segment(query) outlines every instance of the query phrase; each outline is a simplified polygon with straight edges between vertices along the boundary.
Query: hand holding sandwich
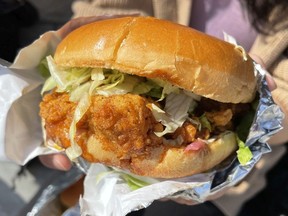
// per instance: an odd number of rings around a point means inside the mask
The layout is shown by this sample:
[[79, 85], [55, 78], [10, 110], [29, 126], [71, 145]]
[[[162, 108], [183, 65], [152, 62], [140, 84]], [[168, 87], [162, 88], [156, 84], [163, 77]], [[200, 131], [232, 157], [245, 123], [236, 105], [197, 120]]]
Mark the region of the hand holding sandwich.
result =
[[[107, 16], [109, 17], [106, 16], [102, 17], [93, 17], [83, 18], [79, 18], [72, 20], [63, 26], [58, 32], [60, 37], [65, 38], [67, 34], [71, 31], [72, 31], [78, 27], [84, 24], [90, 23], [96, 20], [102, 20], [108, 18], [113, 18], [115, 17]], [[42, 156], [40, 160], [49, 166], [55, 167], [55, 166], [62, 169], [69, 169], [71, 165], [72, 164], [64, 162], [68, 159], [63, 155], [59, 156], [60, 155], [51, 156], [51, 155], [49, 156]], [[190, 85], [195, 85], [188, 82], [190, 81], [186, 82], [184, 78], [179, 76], [181, 78], [177, 79], [179, 78], [173, 80], [168, 74], [172, 72], [168, 72], [167, 76], [165, 75], [168, 78], [172, 80], [172, 83], [180, 85], [180, 86], [183, 85], [183, 88], [187, 90], [187, 87], [189, 90]], [[245, 88], [245, 91], [247, 91], [247, 94], [252, 96], [250, 96], [246, 96], [246, 92], [245, 94], [244, 92], [241, 96], [243, 98], [239, 98], [237, 97], [236, 100], [244, 102], [251, 100], [252, 97], [253, 97], [253, 93], [249, 92], [249, 89], [248, 92]], [[202, 88], [197, 86], [196, 88], [196, 92], [198, 87], [198, 93], [203, 93], [207, 95], [211, 94], [211, 93], [212, 92], [204, 92]], [[181, 62], [183, 61], [179, 61], [178, 65], [175, 65], [176, 67], [176, 71], [178, 69], [177, 67], [184, 68], [186, 63]], [[220, 97], [222, 96], [217, 96], [217, 94], [212, 93], [212, 94], [214, 94], [214, 99], [221, 98], [221, 100], [227, 100], [225, 99]], [[55, 161], [61, 161], [65, 163], [63, 164], [61, 163], [57, 165], [57, 162], [53, 162], [53, 161], [55, 158], [59, 158]], [[104, 44], [100, 43], [102, 39], [101, 40], [102, 35], [100, 38], [100, 41], [97, 42], [97, 46], [103, 45]], [[158, 76], [155, 71], [150, 75], [151, 77], [156, 76], [156, 77]], [[187, 122], [185, 130], [189, 130], [188, 129], [191, 125]], [[133, 20], [128, 22], [128, 25], [133, 25], [131, 24], [135, 21]], [[171, 31], [174, 31], [174, 28], [178, 28], [177, 26], [173, 26]], [[188, 30], [189, 33], [186, 34], [191, 36], [193, 34], [189, 32], [191, 30]], [[190, 75], [183, 73], [184, 76], [186, 76], [188, 75], [189, 80]], [[65, 52], [66, 46], [65, 48], [64, 46], [64, 50], [60, 51], [61, 52]], [[273, 87], [273, 82], [269, 82], [272, 87]], [[157, 176], [157, 171], [153, 171], [151, 172], [156, 172], [152, 175], [156, 174]], [[65, 61], [67, 61], [64, 56], [64, 65], [65, 63], [66, 65]], [[252, 82], [249, 80], [251, 83], [251, 84], [248, 85], [256, 85], [254, 84], [256, 83], [252, 84], [253, 80]], [[216, 117], [214, 115], [216, 114], [212, 114], [212, 118]], [[165, 23], [161, 23], [160, 25], [166, 25]], [[183, 133], [181, 134], [181, 132], [178, 132], [178, 134], [183, 135]], [[47, 160], [50, 160], [50, 163], [47, 163]], [[138, 40], [137, 35], [136, 33], [136, 40]], [[243, 69], [241, 69], [239, 70], [244, 70], [244, 69], [246, 66], [244, 66]], [[207, 87], [203, 87], [206, 88], [211, 88], [211, 86]], [[222, 46], [222, 42], [221, 44], [219, 42], [219, 46], [220, 45]], [[201, 38], [197, 39], [200, 41], [201, 41]], [[68, 42], [68, 44], [70, 43], [75, 43], [73, 42]], [[215, 65], [216, 67], [220, 67], [218, 66], [220, 65]], [[184, 80], [184, 82], [180, 81], [178, 80]], [[73, 51], [72, 52], [72, 59], [73, 57]], [[243, 58], [245, 57], [245, 53], [242, 55], [244, 55]], [[86, 30], [87, 32], [86, 34], [90, 32]], [[178, 75], [180, 74], [176, 74], [176, 78]], [[241, 53], [240, 49], [238, 52]], [[58, 56], [60, 56], [59, 53], [58, 51]], [[170, 28], [169, 23], [168, 28]], [[236, 63], [235, 61], [235, 64], [238, 64], [238, 62]], [[222, 70], [221, 65], [220, 68], [221, 68], [220, 70]], [[65, 46], [67, 45], [67, 43], [64, 45]], [[151, 48], [153, 49], [153, 45]], [[68, 54], [69, 55], [70, 55], [69, 51]], [[102, 64], [101, 62], [100, 60], [100, 64]], [[241, 87], [239, 86], [239, 88], [243, 88]], [[98, 30], [97, 28], [96, 33]], [[234, 55], [237, 56], [238, 54]], [[225, 57], [224, 55], [222, 58]], [[211, 62], [207, 63], [210, 64]], [[180, 73], [180, 70], [179, 72], [176, 73]], [[165, 71], [163, 74], [166, 73]], [[239, 75], [234, 74], [237, 76]], [[164, 134], [163, 130], [162, 133]], [[152, 24], [154, 23], [152, 22], [151, 22]], [[188, 38], [187, 38], [188, 40], [190, 39]], [[182, 41], [185, 42], [185, 41], [186, 40]], [[192, 42], [193, 41], [189, 42], [192, 43]], [[213, 41], [212, 45], [214, 43]], [[130, 49], [129, 46], [128, 49]], [[126, 61], [126, 60], [127, 59], [123, 60]], [[123, 63], [126, 64], [126, 62]], [[206, 64], [205, 61], [204, 64]], [[188, 66], [191, 67], [191, 66], [192, 65]], [[219, 70], [219, 68], [218, 69], [215, 70]], [[251, 88], [251, 87], [252, 86], [248, 87]], [[101, 30], [100, 28], [99, 31]], [[132, 41], [133, 43], [133, 38]], [[173, 47], [172, 50], [174, 49]], [[104, 55], [106, 54], [105, 52]], [[184, 56], [186, 55], [185, 53]], [[236, 57], [237, 58], [240, 56]], [[183, 57], [178, 57], [181, 58]], [[194, 61], [193, 59], [191, 60]], [[63, 61], [63, 60], [59, 60], [62, 61]], [[78, 64], [77, 62], [76, 65]], [[230, 73], [229, 71], [228, 74]], [[222, 88], [221, 86], [220, 89]], [[233, 97], [232, 95], [230, 96]], [[190, 139], [189, 137], [188, 140]], [[166, 175], [165, 173], [164, 176]], [[125, 25], [124, 27], [126, 27]], [[98, 37], [97, 35], [96, 37]], [[106, 37], [105, 35], [104, 37]], [[193, 35], [192, 37], [194, 37]], [[142, 40], [141, 38], [140, 40]], [[61, 50], [61, 48], [59, 49]], [[73, 50], [73, 48], [71, 49]], [[129, 56], [128, 58], [130, 58]], [[188, 58], [190, 58], [189, 56]], [[191, 57], [193, 58], [195, 57]], [[202, 58], [201, 56], [200, 58]], [[197, 59], [196, 61], [198, 61]], [[199, 61], [201, 61], [200, 59]], [[183, 65], [181, 64], [183, 63]], [[190, 64], [189, 62], [188, 64]], [[231, 64], [233, 64], [232, 62]], [[196, 67], [198, 67], [197, 65]], [[212, 67], [214, 67], [213, 65]], [[212, 70], [214, 70], [213, 68]], [[132, 73], [134, 73], [133, 71]], [[144, 73], [146, 73], [145, 71]], [[149, 71], [148, 73], [150, 73]], [[221, 89], [220, 91], [222, 91]], [[231, 93], [233, 94], [235, 93]], [[237, 93], [235, 94], [237, 95]], [[244, 94], [245, 96], [243, 96]], [[227, 99], [229, 100], [231, 99]], [[226, 101], [228, 102], [230, 101]], [[237, 103], [236, 101], [235, 103]], [[165, 126], [167, 126], [166, 124]], [[173, 141], [175, 141], [174, 139]], [[185, 155], [184, 157], [186, 157]], [[52, 158], [52, 162], [51, 160]], [[96, 160], [98, 160], [97, 158]], [[129, 23], [130, 22], [132, 23]], [[150, 26], [150, 23], [149, 24]], [[109, 27], [109, 24], [108, 25]], [[100, 26], [101, 28], [101, 25]], [[102, 27], [103, 29], [103, 26]], [[105, 29], [105, 26], [104, 27]], [[186, 29], [185, 30], [186, 32]], [[110, 41], [110, 38], [109, 39]], [[79, 42], [79, 39], [78, 40]], [[215, 42], [216, 44], [216, 41]], [[117, 47], [117, 44], [116, 45]], [[168, 48], [169, 50], [169, 47]], [[191, 51], [191, 48], [190, 49]], [[241, 58], [240, 59], [241, 61]], [[230, 62], [230, 59], [229, 60]], [[161, 65], [160, 66], [161, 68]], [[182, 72], [181, 73], [182, 75]], [[144, 75], [145, 77], [145, 74]], [[195, 88], [194, 89], [195, 91]], [[218, 89], [217, 90], [218, 92]], [[211, 117], [211, 114], [210, 115]], [[187, 125], [188, 123], [188, 126]], [[158, 128], [159, 130], [159, 127]]]

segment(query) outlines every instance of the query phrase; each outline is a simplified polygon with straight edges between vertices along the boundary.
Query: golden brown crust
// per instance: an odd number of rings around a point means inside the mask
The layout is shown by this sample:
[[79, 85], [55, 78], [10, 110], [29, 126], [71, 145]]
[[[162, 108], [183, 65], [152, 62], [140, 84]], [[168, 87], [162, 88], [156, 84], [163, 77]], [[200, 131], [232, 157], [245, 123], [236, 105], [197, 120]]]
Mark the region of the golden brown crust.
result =
[[[66, 67], [96, 67], [116, 69], [123, 72], [151, 78], [159, 78], [199, 95], [218, 101], [231, 103], [250, 102], [254, 97], [256, 85], [253, 63], [250, 57], [245, 61], [241, 50], [228, 43], [186, 27], [166, 21], [148, 17], [128, 17], [96, 22], [79, 28], [67, 36], [58, 46], [54, 58], [58, 65]], [[224, 133], [214, 142], [206, 145], [198, 150], [185, 151], [186, 147], [170, 148], [166, 145], [157, 145], [145, 149], [145, 156], [133, 156], [127, 159], [120, 158], [116, 152], [108, 150], [101, 133], [90, 134], [83, 150], [83, 157], [92, 162], [99, 162], [111, 166], [123, 168], [139, 175], [161, 178], [177, 178], [191, 175], [209, 170], [229, 156], [237, 147], [235, 133]]]
[[[133, 173], [138, 175], [159, 178], [178, 178], [204, 172], [216, 166], [234, 152], [237, 146], [236, 137], [233, 132], [226, 132], [219, 136], [219, 138], [213, 142], [208, 144], [198, 150], [185, 151], [185, 147], [178, 147], [170, 148], [164, 145], [153, 148], [149, 153], [149, 156], [132, 158], [127, 169]], [[104, 146], [99, 140], [95, 139], [95, 136], [91, 136], [87, 144], [87, 151], [85, 154], [93, 155], [92, 162], [101, 162], [108, 165], [122, 168], [124, 166], [115, 153], [110, 151], [106, 151], [103, 147]]]
[[249, 56], [245, 62], [242, 51], [231, 44], [199, 32], [187, 27], [176, 24], [170, 22], [149, 17], [127, 17], [123, 18], [101, 21], [86, 25], [81, 27], [70, 34], [59, 44], [55, 54], [55, 60], [57, 64], [69, 67], [98, 67], [113, 68], [125, 72], [141, 76], [153, 78], [160, 78], [180, 87], [206, 97], [222, 102], [230, 102], [234, 103], [245, 102], [249, 102], [254, 98], [256, 84], [253, 63]]
[[[99, 95], [95, 95], [91, 97], [91, 103], [90, 107], [82, 119], [77, 125], [77, 134], [74, 138], [82, 150], [82, 157], [91, 162], [99, 162], [109, 166], [113, 166], [128, 170], [135, 174], [160, 178], [173, 178], [182, 177], [206, 171], [218, 164], [231, 154], [237, 147], [234, 133], [231, 132], [222, 134], [217, 141], [207, 144], [194, 138], [186, 141], [185, 135], [181, 134], [184, 140], [182, 146], [176, 147], [154, 134], [154, 129], [153, 125], [156, 123], [150, 111], [146, 106], [146, 99], [137, 95], [127, 94], [125, 95], [115, 95], [107, 97]], [[70, 144], [69, 131], [76, 104], [69, 101], [69, 95], [66, 93], [57, 93], [53, 92], [44, 96], [43, 100], [40, 105], [40, 113], [44, 124], [45, 121], [46, 138], [50, 141], [55, 142], [63, 148], [69, 148]], [[185, 129], [186, 125], [190, 125], [186, 122], [181, 128]]]

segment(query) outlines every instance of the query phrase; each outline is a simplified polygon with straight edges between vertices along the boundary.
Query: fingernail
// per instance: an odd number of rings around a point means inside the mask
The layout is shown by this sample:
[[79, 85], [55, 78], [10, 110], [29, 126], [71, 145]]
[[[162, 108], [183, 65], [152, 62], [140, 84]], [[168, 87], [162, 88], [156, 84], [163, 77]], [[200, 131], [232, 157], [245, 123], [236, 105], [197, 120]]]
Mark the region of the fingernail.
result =
[[66, 171], [70, 169], [71, 167], [71, 163], [65, 158], [67, 160], [63, 160], [65, 159], [59, 157], [59, 158], [56, 157], [54, 161], [55, 166], [60, 170]]
[[271, 91], [275, 90], [277, 87], [277, 85], [270, 73], [266, 72], [266, 79], [268, 86], [270, 90]]

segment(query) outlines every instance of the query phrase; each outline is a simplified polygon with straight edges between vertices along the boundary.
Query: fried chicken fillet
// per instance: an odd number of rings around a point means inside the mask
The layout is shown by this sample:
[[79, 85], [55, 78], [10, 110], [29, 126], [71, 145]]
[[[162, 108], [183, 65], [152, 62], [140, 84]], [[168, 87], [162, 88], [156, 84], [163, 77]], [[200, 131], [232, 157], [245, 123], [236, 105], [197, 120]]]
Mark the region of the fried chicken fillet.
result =
[[249, 106], [248, 111], [253, 111], [251, 104], [255, 98], [257, 80], [255, 76], [253, 61], [242, 48], [209, 36], [188, 27], [150, 17], [126, 17], [117, 19], [105, 20], [82, 26], [69, 34], [60, 42], [54, 54], [46, 57], [47, 66], [51, 76], [44, 83], [42, 91], [44, 96], [40, 108], [45, 143], [50, 147], [61, 148], [72, 161], [82, 158], [87, 161], [125, 170], [137, 175], [159, 178], [178, 178], [208, 171], [231, 156], [235, 157], [238, 141], [238, 127], [246, 115], [245, 104]]
[[[157, 137], [154, 132], [160, 124], [154, 120], [151, 112], [147, 107], [148, 100], [140, 96], [129, 94], [127, 95], [115, 95], [108, 97], [96, 95], [91, 98], [91, 104], [89, 109], [81, 120], [77, 125], [77, 131], [76, 142], [84, 149], [83, 154], [85, 158], [89, 158], [90, 162], [98, 162], [85, 150], [88, 139], [92, 135], [104, 145], [106, 150], [116, 153], [117, 157], [124, 163], [128, 162], [133, 158], [143, 156], [149, 147], [162, 144], [162, 138]], [[70, 102], [68, 94], [53, 93], [45, 96], [40, 106], [40, 114], [45, 120], [45, 129], [50, 139], [66, 148], [70, 146], [69, 135], [69, 128], [73, 119], [76, 103]]]
[[[133, 160], [140, 160], [150, 155], [153, 149], [163, 145], [166, 139], [155, 135], [155, 132], [163, 131], [163, 125], [155, 120], [149, 106], [152, 101], [142, 96], [131, 94], [124, 95], [114, 95], [110, 96], [94, 95], [91, 99], [90, 107], [83, 117], [77, 124], [77, 131], [75, 139], [78, 145], [82, 148], [83, 152], [82, 156], [90, 162], [100, 162], [99, 159], [92, 156], [87, 149], [89, 141], [88, 140], [92, 137], [102, 143], [102, 148], [106, 151], [115, 154], [117, 164], [112, 159], [104, 162], [112, 166], [119, 166], [119, 160], [122, 168], [132, 169], [133, 164]], [[69, 100], [69, 95], [65, 93], [53, 93], [45, 95], [40, 105], [40, 114], [45, 122], [45, 130], [48, 135], [47, 140], [52, 140], [58, 145], [64, 148], [68, 148], [71, 145], [69, 137], [69, 130], [77, 104]], [[190, 122], [186, 121], [183, 125], [172, 134], [170, 134], [165, 138], [172, 139], [182, 138], [182, 145], [187, 145], [198, 138], [207, 139], [211, 136], [207, 128], [198, 129], [196, 125]], [[206, 114], [212, 121], [216, 119], [215, 123], [212, 127], [225, 130], [231, 128], [232, 113], [236, 114], [240, 111], [235, 110], [235, 105], [223, 104], [219, 106], [219, 111], [205, 111]], [[210, 110], [211, 101], [203, 100], [201, 106], [201, 110]], [[170, 143], [166, 143], [167, 150]], [[231, 113], [230, 115], [223, 115], [226, 113]]]

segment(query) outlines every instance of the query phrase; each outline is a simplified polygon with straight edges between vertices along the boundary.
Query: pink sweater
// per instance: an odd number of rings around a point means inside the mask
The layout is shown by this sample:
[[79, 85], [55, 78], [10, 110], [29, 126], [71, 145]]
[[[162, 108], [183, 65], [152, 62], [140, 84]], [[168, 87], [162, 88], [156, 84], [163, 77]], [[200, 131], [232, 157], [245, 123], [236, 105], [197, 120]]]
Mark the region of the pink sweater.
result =
[[235, 38], [239, 45], [243, 46], [247, 51], [249, 51], [256, 38], [256, 32], [249, 23], [247, 15], [240, 4], [240, 0], [194, 0], [191, 15], [190, 22], [190, 26], [201, 31], [214, 36], [218, 38], [223, 39], [223, 31]]

